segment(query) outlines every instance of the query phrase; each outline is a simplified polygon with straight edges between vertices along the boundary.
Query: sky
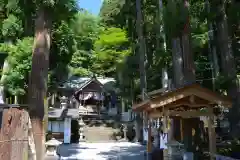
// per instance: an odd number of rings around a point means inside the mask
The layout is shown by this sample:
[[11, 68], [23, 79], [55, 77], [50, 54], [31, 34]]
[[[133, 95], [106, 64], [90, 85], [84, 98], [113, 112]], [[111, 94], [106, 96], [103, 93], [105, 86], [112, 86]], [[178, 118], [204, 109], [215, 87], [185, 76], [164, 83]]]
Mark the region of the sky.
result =
[[95, 15], [98, 15], [101, 7], [101, 5], [103, 1], [104, 0], [78, 0], [78, 3], [80, 7], [85, 9], [91, 13]]

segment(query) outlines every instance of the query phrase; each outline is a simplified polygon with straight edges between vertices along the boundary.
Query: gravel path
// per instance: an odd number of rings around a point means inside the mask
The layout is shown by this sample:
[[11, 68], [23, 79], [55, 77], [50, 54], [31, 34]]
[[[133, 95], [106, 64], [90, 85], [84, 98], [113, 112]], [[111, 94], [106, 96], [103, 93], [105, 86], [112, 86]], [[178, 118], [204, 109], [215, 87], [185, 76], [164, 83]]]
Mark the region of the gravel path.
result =
[[144, 157], [145, 147], [138, 144], [126, 142], [112, 142], [110, 143], [84, 143], [78, 144], [62, 145], [59, 150], [61, 155], [61, 159], [64, 160], [144, 160]]

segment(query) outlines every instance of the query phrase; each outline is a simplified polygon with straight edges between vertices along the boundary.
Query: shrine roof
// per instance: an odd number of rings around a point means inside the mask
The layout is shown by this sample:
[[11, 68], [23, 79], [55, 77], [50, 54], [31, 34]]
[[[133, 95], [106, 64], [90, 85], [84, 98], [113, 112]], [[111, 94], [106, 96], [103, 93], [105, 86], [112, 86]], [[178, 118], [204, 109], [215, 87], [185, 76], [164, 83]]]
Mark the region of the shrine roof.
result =
[[[230, 98], [226, 96], [220, 94], [209, 89], [203, 87], [197, 84], [190, 84], [192, 85], [187, 85], [181, 88], [179, 88], [171, 90], [165, 90], [165, 92], [162, 92], [162, 90], [157, 91], [159, 90], [153, 91], [151, 92], [152, 94], [149, 99], [133, 105], [133, 110], [136, 111], [150, 111], [150, 110], [165, 106], [178, 106], [179, 108], [179, 104], [183, 104], [183, 99], [185, 103], [187, 97], [187, 101], [191, 101], [191, 97], [195, 96], [198, 101], [194, 102], [197, 106], [204, 105], [204, 104], [213, 106], [216, 105], [221, 105], [225, 107], [231, 107], [232, 103]], [[201, 102], [200, 101], [205, 103], [202, 104], [198, 104]]]
[[111, 83], [115, 83], [115, 80], [113, 78], [103, 77], [96, 77], [95, 79], [92, 77], [85, 77], [71, 76], [71, 77], [60, 85], [59, 88], [68, 89], [78, 90], [83, 88], [88, 85], [91, 81], [96, 80], [99, 84], [105, 86], [103, 85], [109, 86], [110, 82], [111, 84], [111, 86], [107, 88], [109, 88], [113, 87], [113, 84]]

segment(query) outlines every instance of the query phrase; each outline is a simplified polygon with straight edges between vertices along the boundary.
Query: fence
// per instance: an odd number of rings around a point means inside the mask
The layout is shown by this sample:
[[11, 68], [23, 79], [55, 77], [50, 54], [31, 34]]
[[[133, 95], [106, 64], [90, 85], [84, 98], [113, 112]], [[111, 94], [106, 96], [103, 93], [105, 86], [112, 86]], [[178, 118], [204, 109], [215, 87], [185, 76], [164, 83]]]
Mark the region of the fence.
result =
[[16, 106], [5, 105], [1, 104], [0, 107], [0, 160], [27, 160], [28, 158], [28, 149], [29, 143], [28, 139], [29, 127], [29, 116], [28, 112], [21, 108]]

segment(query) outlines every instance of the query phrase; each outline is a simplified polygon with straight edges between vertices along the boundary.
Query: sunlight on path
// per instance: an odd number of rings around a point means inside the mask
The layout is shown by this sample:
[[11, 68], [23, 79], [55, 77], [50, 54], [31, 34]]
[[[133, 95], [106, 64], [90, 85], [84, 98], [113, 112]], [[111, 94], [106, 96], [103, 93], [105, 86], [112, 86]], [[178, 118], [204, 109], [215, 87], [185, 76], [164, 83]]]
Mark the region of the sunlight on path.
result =
[[61, 158], [63, 160], [121, 160], [144, 160], [144, 153], [145, 149], [142, 145], [126, 142], [115, 142], [111, 143], [85, 143], [69, 145], [65, 145], [61, 146], [60, 150]]

